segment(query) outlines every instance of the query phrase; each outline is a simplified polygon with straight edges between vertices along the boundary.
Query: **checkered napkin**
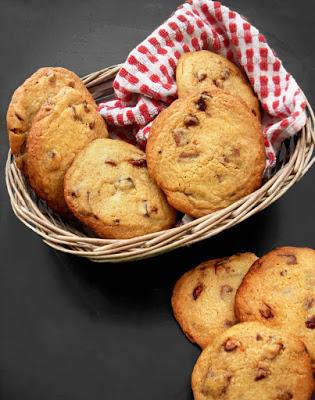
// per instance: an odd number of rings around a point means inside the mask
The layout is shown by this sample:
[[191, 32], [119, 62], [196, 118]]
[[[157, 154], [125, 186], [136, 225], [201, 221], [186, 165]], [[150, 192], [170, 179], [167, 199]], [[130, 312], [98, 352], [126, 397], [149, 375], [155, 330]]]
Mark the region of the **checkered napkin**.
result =
[[211, 50], [222, 55], [243, 68], [264, 109], [263, 128], [267, 158], [267, 166], [274, 166], [276, 155], [282, 141], [298, 132], [304, 125], [306, 121], [305, 109], [306, 105], [304, 96], [293, 77], [285, 69], [273, 51], [268, 45], [264, 36], [242, 16], [217, 2], [208, 0], [190, 0], [179, 7], [173, 15], [132, 51], [117, 75], [113, 84], [116, 99], [99, 104], [99, 111], [120, 137], [130, 141], [130, 133], [144, 147], [150, 132], [150, 127], [154, 118], [177, 97], [175, 73], [178, 60], [183, 53], [205, 49]]

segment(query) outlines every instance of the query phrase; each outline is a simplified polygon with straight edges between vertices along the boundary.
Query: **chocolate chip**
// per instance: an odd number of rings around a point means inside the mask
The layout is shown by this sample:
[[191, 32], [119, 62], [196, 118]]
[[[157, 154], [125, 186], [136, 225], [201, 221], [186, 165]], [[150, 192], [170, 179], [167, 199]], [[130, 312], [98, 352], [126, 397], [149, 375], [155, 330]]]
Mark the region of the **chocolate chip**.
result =
[[199, 120], [195, 115], [191, 114], [187, 115], [184, 119], [184, 123], [185, 127], [187, 127], [199, 125]]
[[150, 215], [148, 204], [148, 203], [145, 199], [142, 203], [143, 209], [144, 210], [143, 215], [147, 217], [151, 216]]
[[265, 359], [273, 360], [275, 358], [284, 350], [284, 346], [283, 344], [278, 342], [279, 343], [270, 343], [266, 344], [263, 348], [263, 355]]
[[240, 150], [239, 148], [233, 147], [232, 151], [232, 155], [235, 157], [239, 157], [240, 155]]
[[202, 111], [206, 111], [207, 107], [206, 100], [205, 102], [205, 98], [202, 94], [197, 101], [196, 105], [198, 110]]
[[285, 276], [287, 276], [287, 270], [282, 270], [280, 273], [280, 275], [284, 277]]
[[57, 154], [56, 151], [52, 150], [49, 150], [51, 151], [47, 151], [49, 152], [47, 153], [50, 158], [53, 159], [55, 158]]
[[263, 339], [261, 335], [259, 334], [256, 335], [256, 340], [258, 341], [262, 341]]
[[144, 159], [129, 159], [128, 162], [132, 165], [136, 167], [142, 168], [147, 166], [146, 160]]
[[114, 161], [109, 159], [110, 160], [105, 160], [105, 164], [112, 165], [110, 166], [116, 167], [117, 165], [118, 164]]
[[264, 379], [270, 375], [270, 370], [268, 368], [264, 367], [259, 367], [257, 370], [257, 372], [255, 377], [255, 381], [258, 381]]
[[229, 259], [229, 257], [225, 257], [217, 260], [214, 265], [214, 271], [216, 275], [217, 273], [217, 272], [221, 270], [228, 271], [230, 269], [226, 264], [226, 263]]
[[229, 285], [223, 285], [222, 287], [221, 285], [220, 293], [220, 297], [223, 299], [226, 295], [231, 293], [233, 292], [233, 288]]
[[315, 329], [315, 315], [311, 315], [313, 316], [308, 317], [306, 321], [305, 322], [306, 327], [309, 329]]
[[289, 391], [285, 391], [277, 395], [276, 400], [289, 400], [293, 399], [293, 394]]
[[199, 283], [194, 289], [192, 295], [194, 300], [197, 300], [201, 293], [204, 289], [204, 287], [203, 283]]
[[223, 176], [219, 174], [215, 173], [215, 178], [219, 181], [217, 182], [222, 183], [223, 181]]
[[12, 128], [14, 129], [9, 130], [15, 134], [23, 134], [24, 133], [21, 129], [17, 128]]
[[308, 310], [314, 306], [315, 304], [315, 298], [306, 298], [304, 302], [304, 307], [307, 311]]
[[201, 70], [197, 72], [197, 78], [199, 82], [200, 82], [206, 79], [207, 77], [207, 75], [205, 71]]
[[264, 303], [264, 308], [260, 309], [259, 311], [262, 317], [266, 319], [272, 319], [274, 316], [272, 310], [270, 306]]
[[228, 79], [230, 77], [231, 71], [229, 69], [225, 69], [221, 72], [220, 77], [223, 81], [224, 80]]
[[183, 160], [183, 161], [187, 160], [187, 161], [198, 158], [199, 156], [199, 152], [195, 151], [184, 151], [179, 154], [179, 160]]
[[177, 128], [173, 130], [172, 133], [175, 143], [177, 147], [181, 147], [186, 145], [190, 142], [189, 141], [186, 135], [187, 131], [186, 129], [182, 128]]
[[82, 118], [81, 117], [77, 112], [77, 111], [74, 105], [69, 106], [72, 108], [74, 116], [74, 120], [77, 120], [82, 122]]
[[90, 110], [86, 101], [83, 102], [83, 107], [85, 112], [88, 113], [90, 112]]
[[71, 192], [71, 196], [74, 198], [76, 198], [80, 197], [80, 193], [78, 190], [76, 191]]
[[225, 155], [223, 155], [223, 160], [225, 164], [228, 164], [230, 161], [229, 157]]
[[114, 184], [115, 188], [119, 190], [129, 190], [135, 188], [135, 185], [133, 180], [129, 177], [120, 177]]
[[234, 339], [230, 338], [231, 339], [227, 339], [223, 345], [224, 349], [226, 352], [230, 352], [235, 350], [240, 346], [240, 342]]
[[24, 121], [24, 120], [15, 110], [15, 115], [19, 121]]
[[293, 265], [297, 264], [297, 259], [295, 255], [293, 254], [279, 254], [280, 257], [284, 257], [288, 260], [285, 262], [289, 265]]
[[95, 127], [95, 120], [93, 120], [93, 121], [89, 123], [89, 128], [92, 129]]
[[221, 89], [223, 88], [223, 83], [222, 81], [218, 79], [214, 79], [213, 82], [213, 84], [217, 87]]
[[52, 72], [49, 77], [48, 79], [50, 83], [55, 83], [56, 79], [56, 77], [55, 73]]
[[85, 217], [96, 217], [97, 220], [99, 218], [95, 216], [92, 212], [83, 210], [81, 210], [80, 209], [79, 214]]
[[75, 86], [75, 82], [74, 81], [70, 81], [68, 84], [69, 87], [74, 88]]
[[230, 320], [226, 320], [224, 323], [224, 327], [227, 328], [232, 327], [235, 323], [235, 322]]
[[117, 218], [113, 220], [113, 222], [115, 225], [119, 225], [120, 221], [121, 220]]

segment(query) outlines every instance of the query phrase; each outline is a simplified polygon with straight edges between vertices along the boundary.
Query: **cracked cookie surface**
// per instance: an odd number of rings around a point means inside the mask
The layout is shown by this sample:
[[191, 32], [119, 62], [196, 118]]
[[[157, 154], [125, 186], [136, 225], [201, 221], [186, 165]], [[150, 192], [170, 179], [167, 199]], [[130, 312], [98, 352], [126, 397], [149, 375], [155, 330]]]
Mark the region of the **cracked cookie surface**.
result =
[[186, 98], [176, 100], [167, 108], [161, 112], [153, 122], [146, 149], [149, 173], [165, 193], [170, 204], [179, 210], [193, 217], [200, 217], [220, 209], [224, 208], [257, 189], [261, 184], [266, 158], [262, 132], [260, 125], [242, 100], [224, 91], [216, 89], [200, 94], [194, 94]]
[[150, 177], [147, 170], [145, 153], [134, 146], [119, 140], [103, 139], [97, 139], [88, 145], [75, 159], [68, 171], [65, 178], [65, 198], [69, 207], [76, 217], [92, 229], [100, 236], [106, 238], [129, 238], [170, 228], [175, 223], [176, 211], [168, 205], [164, 195]]
[[56, 211], [66, 215], [69, 211], [64, 198], [64, 175], [71, 164], [76, 154], [80, 151], [91, 141], [95, 139], [108, 136], [106, 125], [103, 119], [92, 104], [86, 101], [84, 96], [78, 91], [69, 87], [65, 87], [60, 90], [58, 94], [44, 103], [34, 118], [30, 128], [27, 143], [27, 150], [28, 156], [26, 162], [26, 167], [30, 183], [34, 190], [42, 199], [46, 200], [49, 206]]
[[184, 53], [179, 60], [176, 71], [176, 77], [178, 96], [180, 98], [185, 97], [195, 91], [203, 92], [215, 87], [225, 90], [232, 94], [240, 97], [246, 104], [254, 115], [260, 120], [260, 109], [258, 100], [244, 73], [234, 64], [222, 56], [207, 50]]
[[177, 282], [173, 290], [172, 303], [174, 315], [179, 324], [190, 341], [195, 342], [202, 348], [212, 342], [215, 337], [233, 325], [237, 323], [234, 313], [234, 300], [236, 291], [246, 273], [257, 258], [254, 253], [243, 253], [229, 257], [211, 260], [204, 262], [197, 267], [185, 273]]
[[212, 344], [205, 348], [196, 362], [192, 376], [192, 388], [195, 400], [240, 400], [251, 400], [255, 399], [264, 400], [309, 400], [314, 386], [310, 358], [303, 344], [299, 339], [292, 337], [283, 331], [273, 329], [257, 322], [239, 323], [215, 338]]
[[306, 248], [283, 247], [275, 249], [256, 261], [244, 278], [236, 294], [235, 307], [236, 314], [241, 321], [251, 321], [255, 320], [272, 327], [281, 328], [300, 338], [304, 343], [312, 359], [313, 370], [315, 371], [315, 275], [314, 271], [315, 263], [315, 250]]
[[14, 156], [17, 166], [26, 174], [25, 162], [27, 158], [26, 146], [26, 142], [32, 122], [34, 116], [48, 99], [58, 93], [62, 87], [71, 87], [81, 92], [85, 100], [97, 107], [90, 93], [76, 74], [64, 68], [58, 67], [43, 67], [30, 76], [14, 93], [8, 108], [7, 115], [7, 126], [11, 150]]

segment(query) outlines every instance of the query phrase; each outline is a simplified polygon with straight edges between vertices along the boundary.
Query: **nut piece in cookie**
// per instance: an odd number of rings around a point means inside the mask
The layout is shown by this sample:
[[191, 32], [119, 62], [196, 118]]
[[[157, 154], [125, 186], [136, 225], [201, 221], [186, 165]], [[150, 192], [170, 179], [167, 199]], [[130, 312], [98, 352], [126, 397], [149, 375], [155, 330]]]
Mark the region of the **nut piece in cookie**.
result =
[[[304, 400], [309, 400], [314, 386], [310, 357], [301, 341], [283, 330], [272, 329], [256, 322], [249, 322], [236, 325], [214, 338], [213, 342], [203, 350], [194, 367], [192, 375], [192, 388], [195, 400], [234, 400], [238, 399], [247, 400], [293, 399]], [[272, 349], [272, 358], [269, 351], [265, 349]]]
[[[96, 232], [100, 237], [117, 239], [130, 238], [170, 228], [176, 221], [176, 211], [168, 205], [163, 193], [149, 176], [146, 166], [145, 153], [130, 144], [118, 140], [104, 139], [97, 139], [84, 148], [81, 153], [77, 156], [68, 171], [65, 178], [65, 199], [70, 209], [77, 218]], [[81, 193], [81, 196], [73, 196], [72, 193]]]
[[74, 73], [64, 68], [56, 67], [45, 67], [39, 69], [20, 86], [14, 93], [8, 108], [7, 115], [7, 126], [11, 150], [14, 156], [17, 165], [27, 176], [27, 169], [25, 163], [27, 156], [27, 149], [26, 142], [33, 119], [44, 103], [57, 94], [62, 88], [67, 87], [73, 88], [80, 92], [83, 98], [90, 104], [97, 107], [91, 95], [78, 76]]
[[266, 157], [261, 126], [243, 101], [239, 98], [219, 89], [213, 89], [176, 100], [167, 108], [161, 112], [153, 122], [147, 144], [146, 150], [149, 173], [166, 195], [169, 202], [174, 208], [193, 217], [197, 218], [227, 207], [238, 200], [254, 191], [261, 186], [263, 173], [265, 168]]
[[238, 318], [242, 321], [258, 321], [268, 326], [282, 328], [287, 332], [300, 338], [304, 343], [312, 359], [313, 367], [315, 372], [315, 277], [314, 273], [315, 257], [315, 250], [307, 248], [283, 247], [271, 251], [255, 262], [244, 278], [237, 292], [235, 302], [235, 311]]
[[194, 92], [201, 92], [206, 91], [214, 87], [221, 89], [241, 98], [245, 102], [252, 114], [260, 121], [260, 111], [259, 102], [245, 74], [234, 64], [222, 56], [207, 50], [184, 53], [179, 60], [176, 71], [176, 79], [179, 99], [185, 97]]
[[[237, 322], [234, 313], [234, 298], [236, 291], [247, 271], [257, 258], [253, 253], [244, 253], [225, 258], [210, 260], [187, 272], [178, 280], [173, 290], [172, 303], [174, 315], [189, 340], [196, 343], [203, 348], [207, 345], [212, 342], [215, 337]], [[226, 351], [232, 351], [235, 343], [229, 342], [226, 345]]]
[[34, 118], [28, 134], [27, 143], [27, 148], [28, 156], [25, 161], [31, 186], [38, 195], [40, 197], [45, 200], [52, 209], [66, 215], [69, 211], [64, 199], [64, 176], [75, 156], [86, 145], [94, 139], [108, 136], [106, 125], [103, 119], [92, 104], [88, 103], [83, 95], [75, 89], [68, 87], [64, 87], [54, 97], [50, 98], [48, 102], [44, 103]]

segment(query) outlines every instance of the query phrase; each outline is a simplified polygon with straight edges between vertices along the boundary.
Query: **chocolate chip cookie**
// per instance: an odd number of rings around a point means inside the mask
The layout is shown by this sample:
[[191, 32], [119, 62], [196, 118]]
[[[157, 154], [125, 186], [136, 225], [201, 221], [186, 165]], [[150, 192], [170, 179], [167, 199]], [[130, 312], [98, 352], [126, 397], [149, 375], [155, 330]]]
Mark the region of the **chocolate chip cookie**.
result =
[[64, 199], [64, 175], [71, 164], [76, 154], [80, 152], [88, 143], [95, 139], [108, 136], [107, 128], [103, 119], [92, 104], [88, 103], [82, 93], [69, 87], [65, 87], [60, 90], [58, 94], [43, 104], [34, 118], [28, 134], [27, 143], [27, 150], [28, 156], [25, 161], [30, 183], [32, 187], [39, 197], [45, 200], [51, 208], [60, 213], [65, 214], [69, 211]]
[[76, 217], [91, 228], [100, 236], [106, 238], [129, 238], [170, 228], [175, 222], [176, 212], [167, 203], [164, 195], [150, 177], [147, 170], [145, 153], [132, 145], [118, 140], [104, 139], [97, 139], [88, 145], [75, 159], [68, 171], [65, 178], [65, 198], [69, 207]]
[[243, 101], [239, 98], [219, 89], [213, 89], [201, 94], [196, 94], [174, 101], [169, 107], [162, 111], [152, 124], [151, 130], [146, 149], [149, 173], [165, 193], [170, 204], [177, 209], [193, 217], [199, 217], [226, 207], [260, 187], [265, 166], [266, 157], [261, 126]]
[[195, 400], [214, 400], [218, 399], [233, 400], [251, 400], [255, 399], [264, 400], [309, 400], [314, 386], [310, 358], [302, 342], [283, 331], [272, 329], [256, 322], [237, 324], [214, 339], [213, 343], [204, 349], [197, 361], [192, 374], [192, 388]]
[[86, 101], [97, 107], [91, 95], [77, 75], [67, 69], [58, 67], [45, 67], [39, 69], [20, 86], [14, 93], [8, 108], [7, 117], [7, 126], [11, 150], [15, 158], [16, 165], [26, 174], [28, 173], [24, 167], [24, 162], [26, 159], [26, 142], [33, 118], [43, 104], [51, 97], [57, 94], [61, 88], [66, 86], [74, 88], [80, 92]]
[[228, 257], [206, 261], [197, 267], [185, 273], [177, 282], [174, 289], [172, 299], [172, 304], [174, 315], [186, 335], [190, 341], [195, 342], [202, 348], [211, 343], [216, 336], [236, 323], [237, 321], [234, 314], [234, 300], [236, 291], [240, 284], [242, 279], [250, 267], [257, 258], [254, 253], [243, 253]]
[[260, 113], [259, 102], [251, 87], [245, 74], [234, 64], [222, 56], [207, 50], [184, 53], [179, 60], [176, 71], [176, 77], [178, 93], [178, 97], [185, 97], [195, 91], [202, 92], [210, 89], [216, 87], [227, 91], [242, 98], [253, 114], [260, 120]]
[[251, 321], [256, 320], [270, 327], [282, 328], [292, 335], [296, 335], [304, 342], [311, 357], [315, 372], [315, 250], [306, 248], [282, 247], [270, 252], [255, 262], [245, 277], [237, 292], [235, 303], [235, 311], [238, 318], [242, 321]]

